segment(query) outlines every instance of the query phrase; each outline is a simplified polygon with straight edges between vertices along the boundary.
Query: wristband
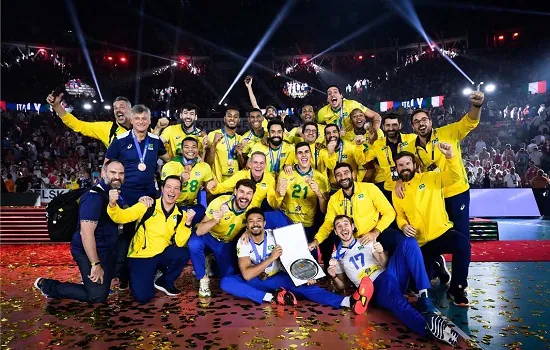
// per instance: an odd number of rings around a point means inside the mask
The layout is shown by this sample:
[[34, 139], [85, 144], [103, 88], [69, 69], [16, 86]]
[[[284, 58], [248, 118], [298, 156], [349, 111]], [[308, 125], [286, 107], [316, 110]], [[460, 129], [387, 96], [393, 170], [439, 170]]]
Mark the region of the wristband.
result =
[[483, 104], [475, 105], [477, 104], [472, 104], [473, 106], [477, 108], [481, 108]]
[[190, 228], [192, 228], [192, 224], [189, 224], [189, 226], [186, 222], [185, 224], [185, 227]]
[[97, 262], [93, 263], [91, 263], [92, 268], [93, 267], [99, 265], [101, 265], [100, 261]]

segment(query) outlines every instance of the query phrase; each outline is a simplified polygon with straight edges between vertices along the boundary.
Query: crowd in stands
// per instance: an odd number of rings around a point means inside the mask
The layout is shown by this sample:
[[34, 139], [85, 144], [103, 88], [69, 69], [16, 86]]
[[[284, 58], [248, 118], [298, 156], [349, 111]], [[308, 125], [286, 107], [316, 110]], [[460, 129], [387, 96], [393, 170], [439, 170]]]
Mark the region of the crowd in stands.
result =
[[[548, 182], [547, 174], [550, 170], [550, 110], [550, 94], [528, 94], [527, 82], [550, 78], [539, 62], [540, 55], [526, 55], [524, 50], [464, 54], [453, 59], [467, 72], [471, 72], [475, 81], [494, 81], [499, 87], [499, 94], [487, 95], [487, 104], [483, 111], [480, 126], [465, 139], [462, 146], [466, 169], [472, 188], [527, 187], [545, 187]], [[97, 181], [105, 150], [102, 144], [72, 132], [52, 112], [2, 111], [2, 176], [9, 191], [25, 192], [31, 189], [52, 188], [78, 188]], [[351, 97], [372, 108], [381, 101], [445, 95], [444, 106], [430, 108], [435, 126], [444, 125], [457, 120], [466, 112], [465, 98], [460, 94], [465, 80], [448, 62], [434, 54], [426, 54], [415, 60], [389, 68], [370, 62], [358, 70], [363, 74], [370, 72], [369, 87], [360, 94]], [[213, 109], [231, 79], [207, 64], [199, 66], [199, 72], [172, 66], [140, 80], [140, 101], [151, 107], [158, 117], [167, 109], [189, 102], [197, 104], [201, 110], [199, 117], [211, 117]], [[4, 100], [23, 102], [40, 102], [51, 89], [76, 75], [70, 68], [78, 69], [76, 63], [52, 65], [50, 61], [29, 58], [2, 68]], [[255, 79], [255, 92], [260, 105], [275, 104], [280, 108], [293, 107], [297, 113], [303, 104], [312, 104], [316, 110], [326, 103], [326, 95], [315, 92], [302, 99], [294, 99], [282, 93], [282, 86], [288, 79], [269, 72], [258, 72], [259, 77]], [[296, 68], [290, 76], [299, 81], [307, 81], [310, 86], [320, 86], [326, 77], [306, 69]], [[230, 101], [243, 108], [250, 108], [244, 84], [238, 84], [230, 95]], [[112, 114], [106, 110], [101, 113], [86, 113], [76, 110], [77, 116], [84, 120], [110, 120]], [[400, 107], [395, 110], [402, 116], [404, 131], [411, 132], [409, 116], [413, 109]], [[118, 83], [110, 87], [115, 95], [127, 93], [131, 97], [136, 92]], [[543, 42], [537, 49], [543, 56], [548, 54], [548, 42]], [[117, 80], [123, 72], [110, 70], [111, 81]], [[288, 121], [299, 122], [297, 116]]]

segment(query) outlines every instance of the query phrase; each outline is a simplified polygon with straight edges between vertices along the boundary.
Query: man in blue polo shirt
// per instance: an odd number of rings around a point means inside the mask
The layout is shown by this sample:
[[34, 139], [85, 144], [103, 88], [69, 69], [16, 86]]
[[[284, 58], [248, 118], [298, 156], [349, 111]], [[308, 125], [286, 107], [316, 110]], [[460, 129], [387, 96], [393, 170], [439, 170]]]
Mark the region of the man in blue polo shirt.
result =
[[151, 123], [151, 114], [149, 109], [143, 105], [135, 105], [131, 110], [131, 122], [133, 129], [117, 136], [110, 145], [106, 153], [105, 160], [114, 159], [121, 161], [124, 166], [126, 174], [126, 180], [121, 189], [121, 193], [123, 206], [131, 206], [137, 203], [140, 197], [145, 196], [157, 198], [157, 191], [155, 187], [155, 175], [157, 168], [157, 161], [159, 157], [166, 162], [171, 159], [159, 137], [148, 131]]
[[80, 202], [78, 226], [71, 242], [71, 253], [81, 272], [83, 284], [70, 283], [39, 277], [33, 285], [46, 297], [72, 299], [93, 303], [105, 302], [109, 294], [110, 282], [114, 275], [117, 258], [118, 225], [111, 220], [107, 213], [107, 206], [109, 202], [108, 193], [110, 189], [119, 189], [124, 182], [124, 168], [121, 162], [114, 160], [106, 163], [102, 170], [102, 179], [99, 184], [93, 187], [81, 197]]

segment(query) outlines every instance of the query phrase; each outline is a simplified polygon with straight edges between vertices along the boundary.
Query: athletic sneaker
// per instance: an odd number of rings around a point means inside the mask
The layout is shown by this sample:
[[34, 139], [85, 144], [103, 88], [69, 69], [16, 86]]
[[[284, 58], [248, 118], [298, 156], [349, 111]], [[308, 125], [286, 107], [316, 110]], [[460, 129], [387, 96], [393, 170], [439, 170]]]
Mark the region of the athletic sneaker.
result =
[[425, 296], [419, 296], [415, 305], [417, 309], [420, 313], [424, 315], [427, 314], [432, 314], [436, 312], [436, 310], [431, 299], [429, 297]]
[[374, 291], [374, 286], [372, 280], [367, 276], [362, 278], [358, 288], [352, 296], [351, 300], [354, 301], [352, 307], [353, 311], [357, 314], [362, 314], [366, 312], [368, 305], [372, 298]]
[[182, 292], [172, 284], [171, 286], [166, 286], [161, 283], [160, 281], [158, 284], [156, 280], [154, 283], [154, 287], [158, 290], [159, 290], [170, 296], [176, 296], [180, 294]]
[[282, 305], [287, 305], [296, 306], [297, 304], [297, 300], [294, 294], [291, 292], [283, 288], [279, 288], [274, 293], [273, 292], [274, 296], [272, 300], [272, 303]]
[[435, 264], [437, 268], [437, 277], [439, 277], [441, 285], [448, 285], [451, 279], [451, 275], [447, 267], [446, 261], [443, 255], [441, 255], [435, 260]]
[[452, 300], [456, 306], [463, 307], [468, 307], [469, 305], [469, 301], [467, 297], [467, 293], [464, 288], [451, 288], [447, 293], [447, 297]]
[[42, 289], [42, 280], [45, 278], [39, 277], [38, 277], [33, 284], [35, 288], [39, 290], [44, 297], [49, 298], [50, 298]]
[[200, 282], [199, 291], [198, 290], [199, 297], [203, 297], [203, 298], [207, 297], [211, 297], [211, 291], [209, 287], [209, 279], [207, 278], [203, 278], [198, 282]]
[[433, 314], [428, 314], [425, 318], [427, 326], [426, 327], [427, 331], [435, 338], [452, 346], [456, 346], [458, 342], [458, 334], [447, 322], [442, 316], [437, 315]]

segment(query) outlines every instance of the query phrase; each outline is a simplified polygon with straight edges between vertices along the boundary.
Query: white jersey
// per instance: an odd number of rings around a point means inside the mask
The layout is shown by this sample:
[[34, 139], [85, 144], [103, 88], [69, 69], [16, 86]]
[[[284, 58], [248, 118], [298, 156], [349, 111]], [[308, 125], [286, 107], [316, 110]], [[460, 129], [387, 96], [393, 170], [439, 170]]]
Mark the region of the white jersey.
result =
[[[275, 239], [272, 230], [265, 230], [265, 237], [263, 242], [259, 244], [255, 243], [251, 238], [250, 241], [243, 242], [240, 238], [237, 244], [237, 255], [239, 258], [244, 257], [250, 257], [252, 264], [255, 265], [259, 264], [270, 256], [276, 245]], [[281, 264], [279, 259], [276, 260], [263, 271], [269, 276], [273, 276], [281, 270]], [[264, 255], [264, 247], [267, 243], [267, 247], [265, 249], [265, 258]], [[252, 243], [254, 246], [253, 248]]]
[[332, 258], [336, 259], [340, 263], [336, 265], [337, 273], [338, 274], [344, 273], [356, 287], [358, 287], [363, 277], [368, 276], [373, 281], [385, 270], [376, 260], [373, 254], [373, 242], [363, 246], [359, 241], [355, 240], [353, 244], [348, 248], [339, 246], [337, 250], [333, 253]]

